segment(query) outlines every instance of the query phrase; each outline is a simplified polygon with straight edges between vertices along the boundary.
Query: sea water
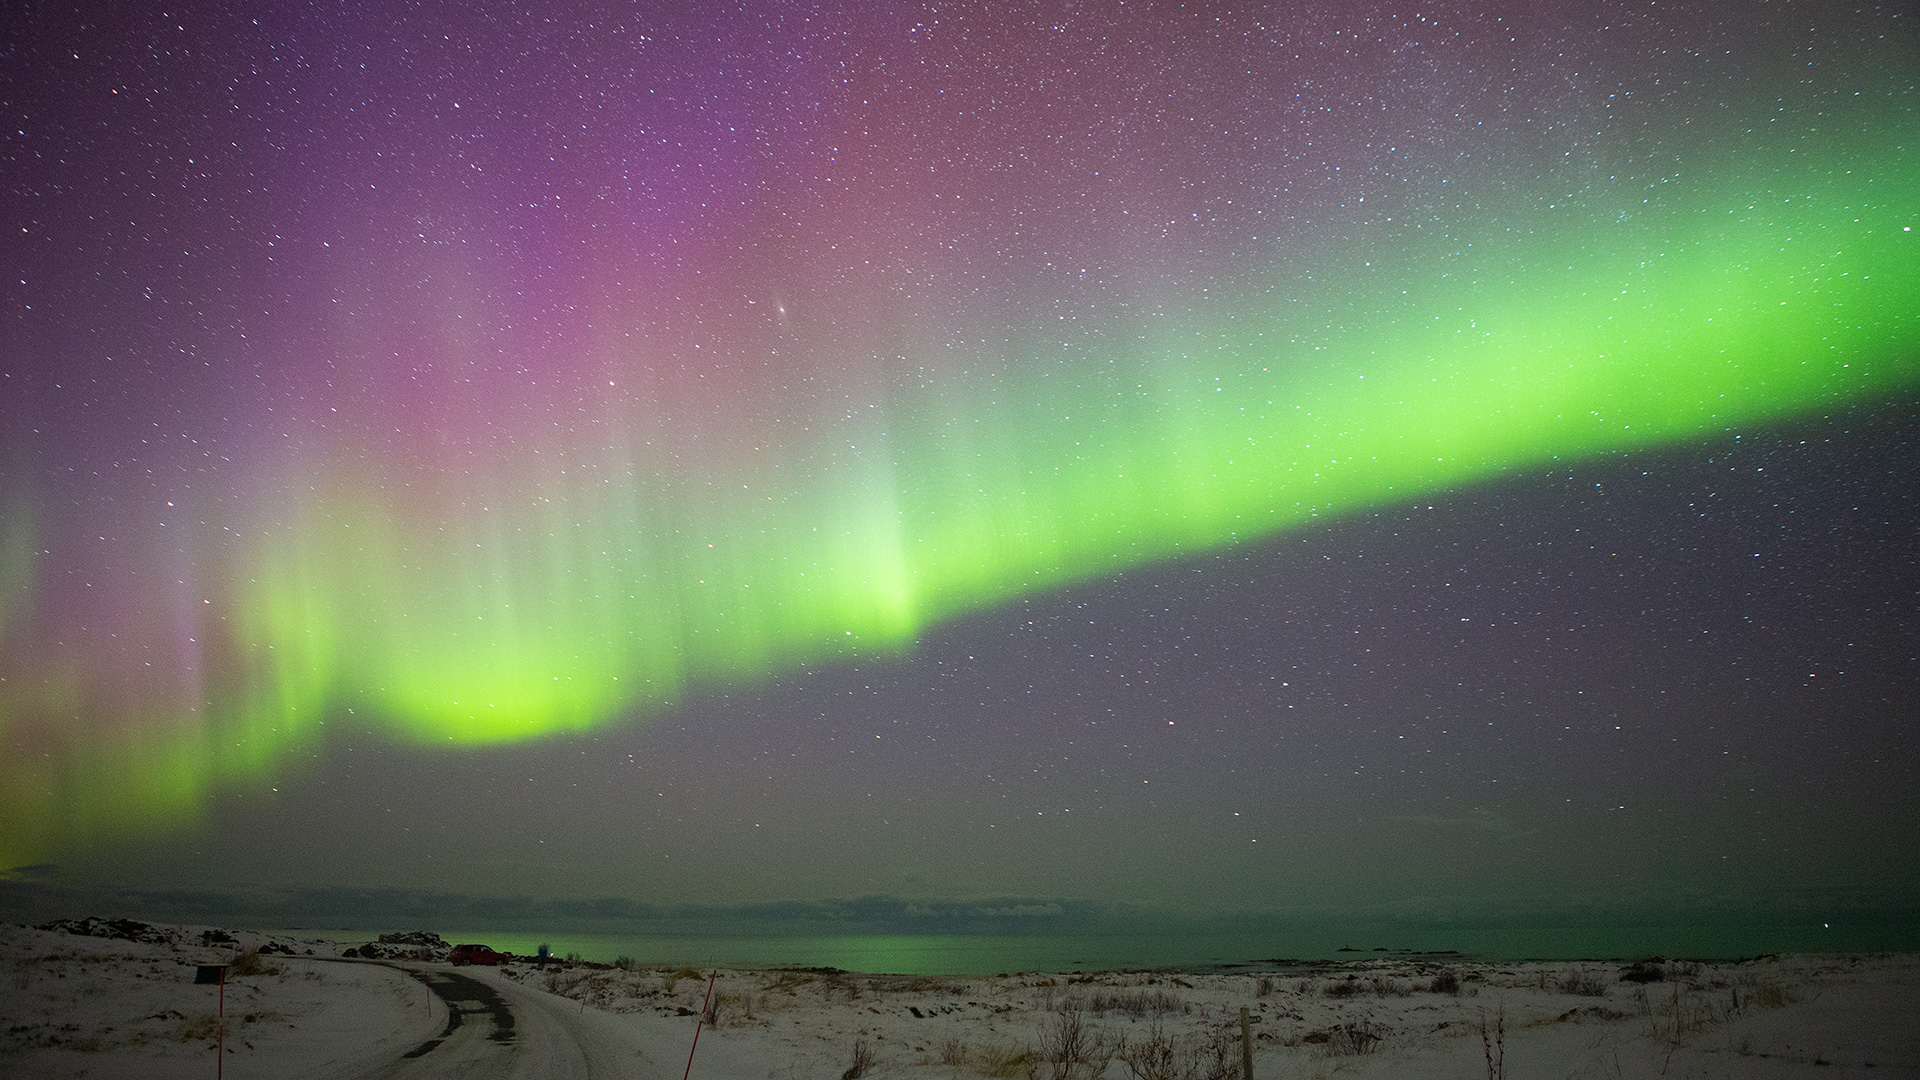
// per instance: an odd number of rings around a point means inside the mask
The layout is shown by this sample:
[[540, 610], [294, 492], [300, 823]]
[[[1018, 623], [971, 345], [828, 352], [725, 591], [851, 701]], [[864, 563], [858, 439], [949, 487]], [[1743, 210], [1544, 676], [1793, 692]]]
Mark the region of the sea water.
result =
[[925, 934], [719, 935], [645, 935], [458, 928], [440, 931], [450, 943], [473, 941], [529, 958], [544, 944], [554, 956], [609, 962], [625, 956], [644, 968], [832, 968], [865, 973], [953, 975], [1175, 968], [1188, 971], [1279, 970], [1323, 962], [1371, 959], [1628, 960], [1655, 956], [1727, 960], [1776, 952], [1920, 951], [1920, 931], [1909, 930], [1890, 939], [1884, 926], [1867, 931], [1827, 925], [1748, 926], [1553, 928], [1460, 928], [1319, 934], [1301, 931], [1174, 934], [1004, 935]]

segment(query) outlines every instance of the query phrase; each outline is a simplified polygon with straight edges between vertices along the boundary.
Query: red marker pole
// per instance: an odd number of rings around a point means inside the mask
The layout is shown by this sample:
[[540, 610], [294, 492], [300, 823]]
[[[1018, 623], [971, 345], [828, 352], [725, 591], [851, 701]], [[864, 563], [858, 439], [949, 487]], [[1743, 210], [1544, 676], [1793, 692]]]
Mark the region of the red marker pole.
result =
[[683, 1080], [687, 1080], [690, 1076], [691, 1066], [697, 1045], [702, 1023], [711, 1001], [714, 982], [717, 978], [717, 969], [715, 969], [710, 977], [709, 986], [700, 1015], [697, 1019], [695, 1034]]

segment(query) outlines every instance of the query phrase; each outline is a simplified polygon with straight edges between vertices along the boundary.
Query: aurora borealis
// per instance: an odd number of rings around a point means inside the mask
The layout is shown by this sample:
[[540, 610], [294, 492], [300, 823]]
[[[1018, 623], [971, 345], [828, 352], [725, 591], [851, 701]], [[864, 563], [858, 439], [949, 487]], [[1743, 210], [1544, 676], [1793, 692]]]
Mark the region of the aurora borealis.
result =
[[[1860, 786], [1832, 807], [1797, 787], [1758, 817], [1840, 822], [1838, 887], [1912, 903], [1915, 863], [1868, 856], [1913, 833], [1911, 741], [1885, 705], [1915, 683], [1913, 485], [1905, 473], [1920, 377], [1920, 44], [1905, 12], [1827, 4], [1376, 5], [1311, 14], [1228, 5], [571, 5], [535, 13], [370, 2], [258, 13], [198, 4], [103, 22], [36, 7], [7, 50], [7, 329], [0, 364], [0, 862], [117, 886], [199, 881], [485, 890], [536, 867], [568, 895], [769, 900], [859, 895], [1077, 895], [1206, 906], [1192, 895], [1097, 872], [1103, 858], [1198, 881], [1227, 907], [1475, 893], [1420, 856], [1401, 879], [1377, 869], [1429, 817], [1530, 836], [1559, 827], [1492, 794], [1402, 786], [1386, 831], [1352, 830], [1345, 810], [1379, 802], [1375, 781], [1296, 783], [1228, 783], [1302, 845], [1376, 852], [1375, 868], [1289, 899], [1280, 868], [1231, 870], [1212, 846], [1219, 760], [1289, 770], [1385, 759], [1355, 732], [1439, 730], [1480, 708], [1539, 727], [1488, 753], [1449, 751], [1459, 785], [1496, 759], [1548, 803], [1600, 803], [1609, 784], [1670, 795], [1798, 765]], [[1794, 504], [1874, 518], [1740, 582], [1713, 555], [1657, 556], [1704, 520], [1744, 538], [1752, 520], [1699, 510], [1726, 483], [1723, 507]], [[1495, 604], [1513, 634], [1419, 660], [1413, 626], [1480, 619], [1425, 600], [1432, 581], [1317, 568], [1384, 543], [1400, 560], [1514, 569]], [[1635, 583], [1562, 549], [1431, 557], [1489, 530], [1566, 525], [1581, 470], [1603, 489], [1650, 477], [1598, 531], [1666, 572]], [[1579, 625], [1636, 592], [1717, 643], [1755, 596], [1801, 596], [1732, 656], [1634, 631], [1548, 657], [1547, 607]], [[1747, 728], [1709, 688], [1781, 676], [1831, 631], [1884, 659], [1855, 667], [1857, 715], [1768, 695]], [[1515, 664], [1550, 684], [1599, 683], [1645, 736], [1601, 770], [1544, 744], [1596, 718], [1570, 700], [1484, 706]], [[1154, 671], [1039, 708], [993, 695], [1049, 681], [1089, 601], [1110, 629], [1087, 652]], [[1083, 755], [1032, 806], [1095, 817], [1084, 836], [983, 839], [1007, 776]], [[1346, 685], [1331, 613], [1360, 593], [1409, 675]], [[1722, 890], [1582, 818], [1550, 853]], [[1722, 808], [1698, 829], [1722, 845], [1761, 834], [1741, 887], [1809, 871], [1767, 827]], [[867, 724], [917, 724], [950, 751], [880, 760], [821, 749]], [[1257, 660], [1208, 660], [1145, 626], [1174, 611]], [[392, 859], [341, 846], [384, 834], [362, 805], [410, 801], [424, 836], [384, 836]], [[1136, 751], [1164, 772], [1152, 806], [1112, 793]], [[1130, 726], [1200, 726], [1207, 748], [1147, 750]], [[962, 712], [914, 690], [979, 658]], [[762, 802], [800, 833], [771, 848], [734, 817]], [[1840, 434], [1767, 475], [1754, 445], [1801, 446], [1821, 424]], [[1419, 508], [1448, 522], [1417, 543], [1385, 525]], [[1888, 808], [1879, 836], [1839, 808], [1874, 796]], [[1079, 851], [1075, 881], [1047, 880], [1059, 844]], [[1187, 716], [1151, 685], [1194, 679]], [[1873, 615], [1853, 605], [1863, 580], [1890, 588]], [[1038, 646], [1001, 640], [1037, 609]], [[895, 819], [917, 820], [915, 839], [876, 840]], [[1710, 459], [1764, 474], [1715, 481]], [[1858, 576], [1807, 593], [1829, 564]]]

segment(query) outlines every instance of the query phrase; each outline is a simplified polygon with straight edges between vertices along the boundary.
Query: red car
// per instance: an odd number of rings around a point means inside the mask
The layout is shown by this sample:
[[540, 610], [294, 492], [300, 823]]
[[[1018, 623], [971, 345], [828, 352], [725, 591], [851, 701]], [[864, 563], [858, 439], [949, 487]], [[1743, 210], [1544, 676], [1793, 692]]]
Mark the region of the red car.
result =
[[484, 965], [505, 965], [511, 962], [512, 958], [511, 954], [498, 952], [483, 944], [460, 944], [453, 947], [449, 957], [452, 964], [459, 966], [471, 964]]

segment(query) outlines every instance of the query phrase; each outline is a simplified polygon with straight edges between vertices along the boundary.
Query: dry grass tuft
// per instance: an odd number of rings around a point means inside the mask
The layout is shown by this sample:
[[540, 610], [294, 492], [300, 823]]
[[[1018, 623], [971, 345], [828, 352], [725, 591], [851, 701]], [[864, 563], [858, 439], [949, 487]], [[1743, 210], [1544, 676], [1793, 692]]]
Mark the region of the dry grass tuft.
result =
[[865, 1040], [857, 1040], [854, 1045], [852, 1055], [852, 1062], [849, 1068], [843, 1072], [841, 1080], [858, 1080], [872, 1069], [875, 1063], [875, 1059], [872, 1049]]
[[984, 1075], [1000, 1080], [1008, 1080], [1026, 1075], [1029, 1060], [1035, 1055], [1029, 1047], [1009, 1046], [991, 1050], [981, 1064]]
[[1135, 1020], [1182, 1014], [1189, 1010], [1189, 1004], [1183, 999], [1164, 991], [1135, 990], [1097, 994], [1087, 1001], [1087, 1007], [1098, 1017], [1110, 1012], [1117, 1012]]
[[1771, 979], [1761, 978], [1752, 988], [1752, 1002], [1761, 1008], [1772, 1009], [1782, 1008], [1796, 999], [1787, 989]]
[[174, 1030], [175, 1038], [181, 1042], [214, 1041], [220, 1033], [222, 1023], [219, 1017], [211, 1012], [182, 1018]]
[[227, 968], [227, 977], [232, 978], [279, 974], [281, 968], [264, 960], [258, 949], [249, 949], [238, 954]]

